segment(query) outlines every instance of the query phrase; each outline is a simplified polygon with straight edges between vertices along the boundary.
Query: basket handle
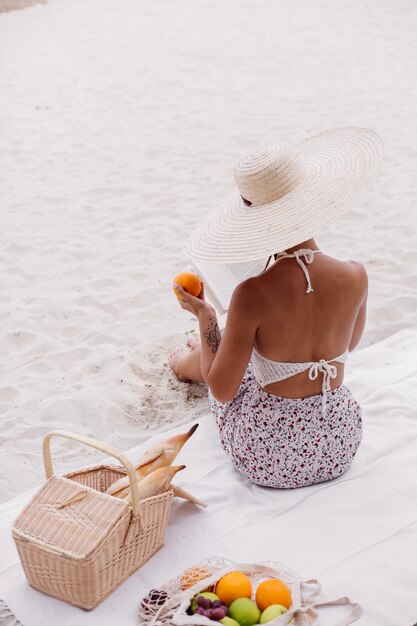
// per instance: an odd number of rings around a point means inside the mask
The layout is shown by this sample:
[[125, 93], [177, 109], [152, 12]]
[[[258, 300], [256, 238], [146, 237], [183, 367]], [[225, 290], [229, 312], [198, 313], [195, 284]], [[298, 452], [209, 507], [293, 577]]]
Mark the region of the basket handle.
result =
[[72, 440], [90, 447], [94, 448], [115, 458], [122, 464], [126, 471], [129, 478], [131, 491], [132, 503], [132, 509], [133, 515], [139, 515], [139, 503], [138, 482], [136, 476], [135, 468], [123, 453], [108, 445], [91, 438], [62, 430], [52, 430], [43, 438], [43, 457], [45, 473], [47, 480], [53, 476], [53, 468], [50, 447], [50, 443], [52, 436], [57, 436]]

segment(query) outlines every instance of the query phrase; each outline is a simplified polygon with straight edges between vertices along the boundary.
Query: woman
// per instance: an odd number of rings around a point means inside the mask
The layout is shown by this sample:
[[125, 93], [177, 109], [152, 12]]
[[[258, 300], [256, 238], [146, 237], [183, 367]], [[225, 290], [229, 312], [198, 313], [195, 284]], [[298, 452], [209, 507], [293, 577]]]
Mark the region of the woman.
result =
[[355, 261], [342, 262], [321, 251], [312, 235], [330, 223], [353, 203], [360, 200], [375, 178], [382, 154], [382, 145], [378, 135], [366, 129], [340, 129], [323, 133], [295, 146], [276, 144], [263, 151], [247, 155], [235, 167], [235, 179], [240, 193], [212, 216], [187, 242], [186, 250], [191, 258], [214, 262], [238, 262], [275, 254], [275, 263], [262, 273], [239, 284], [233, 293], [224, 334], [220, 334], [215, 311], [204, 299], [204, 290], [198, 299], [188, 294], [178, 285], [174, 285], [182, 308], [195, 314], [199, 322], [201, 342], [191, 344], [192, 352], [171, 354], [169, 364], [179, 379], [207, 382], [212, 410], [217, 421], [222, 443], [238, 471], [256, 484], [279, 488], [293, 488], [335, 479], [348, 469], [361, 441], [361, 408], [343, 382], [347, 354], [357, 346], [365, 325], [367, 290], [367, 276], [364, 267]]

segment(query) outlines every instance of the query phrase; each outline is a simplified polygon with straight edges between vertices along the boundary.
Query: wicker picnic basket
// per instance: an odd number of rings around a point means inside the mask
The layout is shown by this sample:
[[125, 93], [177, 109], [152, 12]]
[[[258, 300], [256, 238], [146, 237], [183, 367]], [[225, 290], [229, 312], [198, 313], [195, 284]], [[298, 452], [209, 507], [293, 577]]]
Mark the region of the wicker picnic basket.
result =
[[[111, 447], [92, 439], [64, 431], [51, 431], [44, 439], [43, 446], [44, 465], [47, 481], [23, 510], [15, 521], [12, 532], [27, 579], [31, 586], [46, 594], [87, 610], [93, 609], [154, 554], [163, 544], [173, 495], [172, 490], [139, 502], [136, 476], [134, 467], [124, 455]], [[50, 451], [50, 441], [52, 436], [64, 437], [97, 449], [117, 459], [124, 467], [101, 465], [80, 470], [62, 477], [54, 476]], [[111, 483], [128, 474], [132, 497], [132, 504], [105, 493]]]

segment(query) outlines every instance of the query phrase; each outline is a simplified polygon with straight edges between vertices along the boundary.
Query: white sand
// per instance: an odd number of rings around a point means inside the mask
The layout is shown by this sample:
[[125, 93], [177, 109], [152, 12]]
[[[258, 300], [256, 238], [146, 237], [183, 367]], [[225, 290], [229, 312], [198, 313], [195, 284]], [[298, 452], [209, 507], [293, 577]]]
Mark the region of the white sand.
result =
[[[369, 318], [363, 346], [416, 323], [417, 295], [415, 190], [417, 118], [415, 31], [417, 24], [414, 0], [323, 0], [289, 3], [283, 0], [218, 0], [190, 2], [186, 0], [51, 0], [46, 4], [0, 15], [0, 144], [1, 380], [0, 501], [42, 480], [41, 438], [51, 428], [65, 428], [101, 439], [124, 449], [134, 446], [152, 429], [205, 414], [208, 406], [204, 387], [178, 384], [165, 366], [166, 355], [196, 323], [177, 306], [169, 285], [174, 274], [184, 266], [180, 248], [187, 233], [201, 218], [209, 205], [232, 187], [232, 165], [242, 152], [277, 139], [296, 141], [327, 128], [351, 125], [374, 127], [384, 138], [387, 154], [380, 180], [366, 202], [317, 239], [328, 253], [365, 262], [370, 276]], [[84, 464], [94, 453], [58, 444], [60, 471]]]
[[16, 10], [19, 10], [30, 7], [36, 4], [46, 4], [48, 0], [0, 0], [0, 13], [8, 12]]

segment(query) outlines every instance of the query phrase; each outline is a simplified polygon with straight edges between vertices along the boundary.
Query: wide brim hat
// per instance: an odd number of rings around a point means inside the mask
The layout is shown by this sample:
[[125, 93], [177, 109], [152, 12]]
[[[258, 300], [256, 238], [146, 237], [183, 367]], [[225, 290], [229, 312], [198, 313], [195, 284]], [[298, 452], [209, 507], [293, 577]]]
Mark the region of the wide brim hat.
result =
[[184, 248], [185, 254], [193, 260], [217, 263], [240, 262], [259, 259], [287, 249], [315, 236], [345, 212], [361, 201], [376, 179], [383, 154], [383, 144], [379, 136], [371, 130], [359, 128], [345, 128], [327, 131], [294, 145], [283, 142], [273, 144], [262, 150], [247, 154], [235, 166], [234, 175], [237, 189], [226, 198], [189, 237]]

